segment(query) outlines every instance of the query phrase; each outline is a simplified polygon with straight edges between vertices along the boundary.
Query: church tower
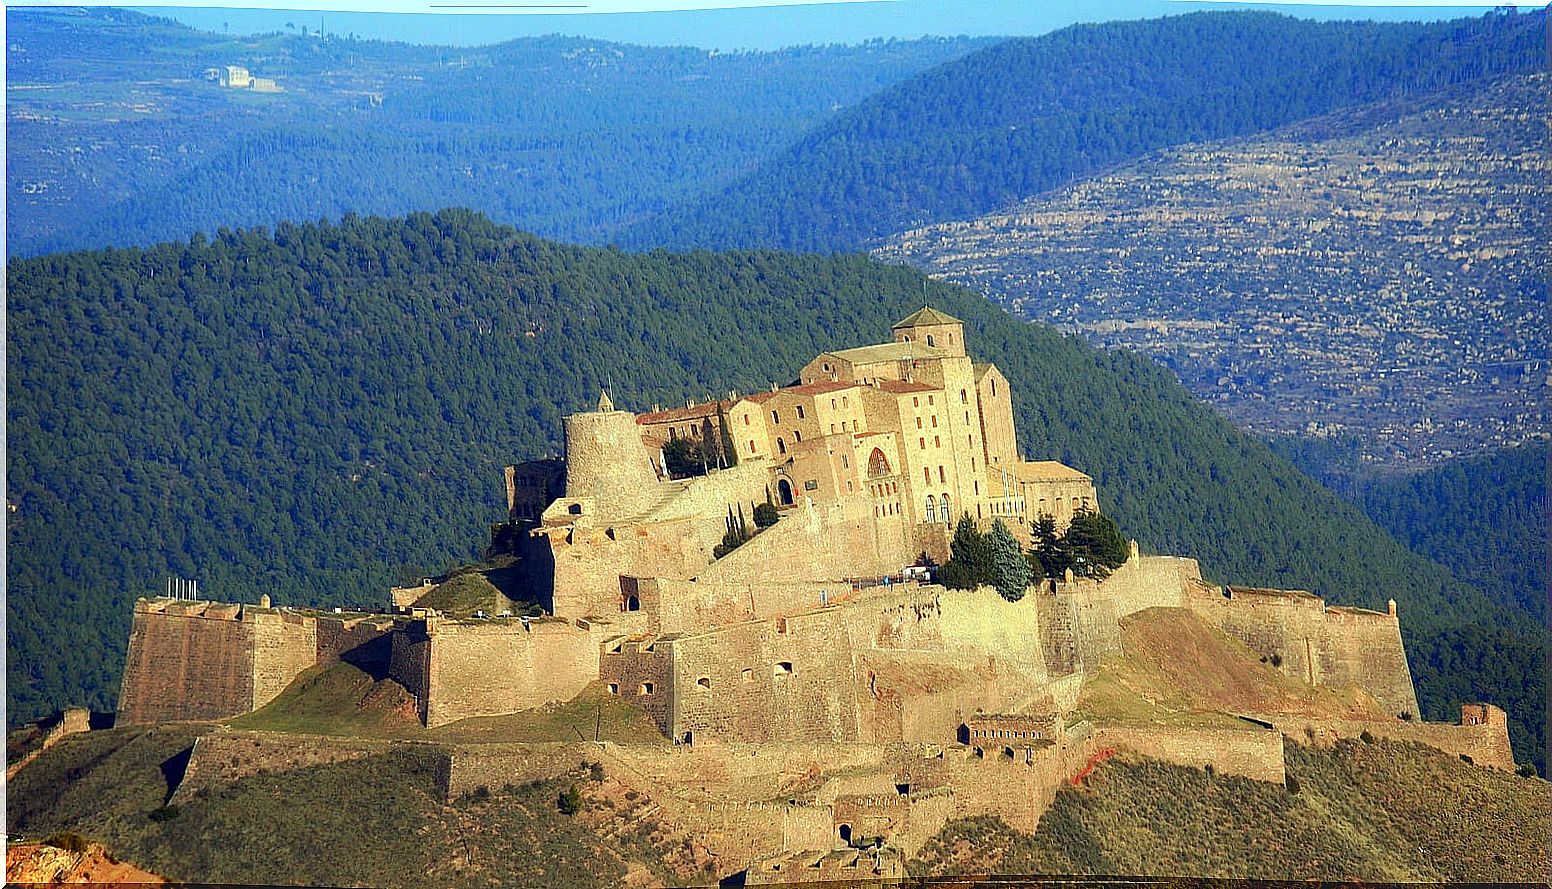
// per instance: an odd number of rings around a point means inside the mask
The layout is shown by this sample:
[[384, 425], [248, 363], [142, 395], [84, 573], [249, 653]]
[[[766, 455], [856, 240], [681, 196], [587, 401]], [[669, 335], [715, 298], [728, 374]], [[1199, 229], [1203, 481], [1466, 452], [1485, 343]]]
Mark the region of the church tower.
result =
[[963, 321], [929, 307], [923, 307], [892, 326], [894, 342], [908, 342], [925, 345], [955, 357], [966, 357], [963, 330]]

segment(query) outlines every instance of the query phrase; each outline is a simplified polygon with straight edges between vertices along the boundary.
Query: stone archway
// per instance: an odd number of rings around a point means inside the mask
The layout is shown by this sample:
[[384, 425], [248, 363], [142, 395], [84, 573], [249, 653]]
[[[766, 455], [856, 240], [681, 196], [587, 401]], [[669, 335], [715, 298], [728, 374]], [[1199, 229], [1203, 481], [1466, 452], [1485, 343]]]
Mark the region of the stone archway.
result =
[[777, 486], [778, 499], [781, 506], [791, 506], [795, 503], [793, 488], [790, 482], [786, 479], [779, 479]]

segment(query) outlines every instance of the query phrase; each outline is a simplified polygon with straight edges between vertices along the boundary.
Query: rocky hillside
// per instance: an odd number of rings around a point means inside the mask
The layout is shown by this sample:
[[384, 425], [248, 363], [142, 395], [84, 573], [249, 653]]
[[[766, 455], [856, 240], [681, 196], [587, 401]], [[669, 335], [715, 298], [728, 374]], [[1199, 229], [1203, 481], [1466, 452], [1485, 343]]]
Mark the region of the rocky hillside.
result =
[[1151, 355], [1174, 369], [1191, 390], [1241, 427], [1257, 432], [1357, 436], [1363, 472], [1415, 467], [1544, 435], [1549, 374], [1543, 329], [1547, 294], [1542, 247], [1552, 227], [1552, 151], [1541, 115], [1552, 78], [1539, 72], [1332, 114], [1262, 136], [1181, 146], [975, 219], [897, 234], [874, 254], [981, 291], [1021, 316], [1081, 332], [1095, 342]]

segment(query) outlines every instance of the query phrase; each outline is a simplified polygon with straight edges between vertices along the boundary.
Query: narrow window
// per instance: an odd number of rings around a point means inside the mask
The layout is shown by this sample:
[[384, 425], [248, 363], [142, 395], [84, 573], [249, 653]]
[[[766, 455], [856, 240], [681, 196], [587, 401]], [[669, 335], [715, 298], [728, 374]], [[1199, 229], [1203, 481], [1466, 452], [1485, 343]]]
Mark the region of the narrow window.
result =
[[927, 483], [931, 483], [931, 476], [930, 467], [924, 467], [924, 479]]
[[913, 396], [912, 401], [914, 407], [919, 407], [920, 402], [918, 397]]
[[843, 408], [848, 406], [848, 397], [843, 395], [842, 400], [842, 406]]
[[805, 414], [804, 409], [802, 405], [796, 405], [796, 411], [798, 419], [805, 419]]
[[926, 498], [926, 504], [925, 508], [926, 520], [929, 524], [936, 521], [936, 501], [933, 495], [928, 494]]
[[795, 443], [801, 442], [801, 430], [794, 430], [793, 434], [794, 434]]
[[750, 417], [747, 413], [743, 415], [743, 421], [746, 426], [750, 425]]
[[784, 455], [787, 453], [786, 447], [782, 438], [779, 437], [776, 442], [779, 454]]
[[645, 682], [640, 685], [639, 694], [645, 696], [654, 694], [654, 683], [650, 682]]
[[926, 337], [927, 346], [931, 347], [935, 346], [934, 337], [929, 333]]
[[779, 424], [780, 423], [778, 411], [772, 409], [771, 415], [773, 424]]
[[925, 437], [919, 437], [919, 446], [921, 449], [925, 449]]
[[934, 438], [934, 448], [941, 448], [941, 444], [940, 437], [935, 435]]
[[619, 695], [619, 685], [616, 683], [610, 683], [607, 687], [609, 694], [614, 695]]
[[937, 428], [938, 424], [938, 419], [935, 413], [931, 416], [932, 426], [933, 428]]
[[967, 404], [968, 402], [967, 390], [962, 388], [960, 393], [961, 395], [961, 404]]
[[843, 468], [849, 468], [849, 456], [842, 454], [842, 462]]
[[929, 393], [928, 400], [928, 404], [932, 406], [935, 402], [935, 396]]
[[836, 424], [832, 423], [830, 425], [830, 430], [831, 434], [835, 434], [837, 430], [836, 429]]
[[916, 424], [918, 429], [923, 428], [923, 420], [919, 415], [916, 419]]
[[749, 442], [749, 449], [751, 453], [756, 453], [757, 451], [755, 443], [755, 440], [751, 439]]
[[945, 468], [943, 465], [939, 465], [938, 468], [939, 481], [941, 483], [946, 481], [945, 474]]

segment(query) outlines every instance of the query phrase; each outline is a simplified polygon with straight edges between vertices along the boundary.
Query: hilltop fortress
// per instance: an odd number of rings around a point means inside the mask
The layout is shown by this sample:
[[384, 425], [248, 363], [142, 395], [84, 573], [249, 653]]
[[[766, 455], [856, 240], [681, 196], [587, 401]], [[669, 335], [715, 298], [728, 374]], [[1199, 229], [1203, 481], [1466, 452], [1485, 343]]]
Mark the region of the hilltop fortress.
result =
[[[920, 555], [945, 561], [954, 521], [966, 515], [985, 528], [999, 518], [1027, 542], [1031, 524], [1044, 513], [1064, 526], [1078, 510], [1102, 508], [1091, 477], [1061, 463], [1020, 459], [1007, 380], [994, 365], [972, 362], [961, 322], [927, 307], [896, 324], [889, 343], [820, 354], [788, 388], [637, 415], [616, 409], [609, 399], [565, 419], [565, 459], [523, 463], [507, 469], [508, 508], [531, 552], [553, 563], [549, 608], [543, 617], [453, 618], [413, 604], [429, 587], [395, 591], [396, 615], [330, 615], [259, 606], [142, 599], [136, 606], [118, 716], [127, 722], [226, 718], [265, 705], [307, 668], [335, 659], [371, 662], [409, 691], [424, 726], [512, 713], [571, 699], [593, 683], [646, 712], [673, 746], [610, 753], [658, 790], [691, 779], [709, 798], [680, 806], [704, 834], [739, 851], [774, 855], [748, 877], [774, 880], [811, 848], [805, 868], [844, 875], [885, 867], [887, 856], [826, 858], [821, 851], [880, 836], [908, 854], [956, 815], [991, 813], [1031, 830], [1057, 785], [1105, 751], [1121, 746], [1165, 759], [1281, 782], [1283, 734], [1313, 739], [1373, 734], [1412, 740], [1468, 755], [1478, 764], [1513, 769], [1503, 711], [1485, 704], [1465, 707], [1459, 727], [1422, 724], [1393, 601], [1386, 613], [1331, 606], [1308, 592], [1216, 586], [1205, 581], [1195, 560], [1138, 552], [1102, 581], [1067, 577], [1039, 582], [1013, 603], [988, 588], [956, 591], [913, 579]], [[1350, 696], [1368, 708], [1369, 718], [1331, 719], [1305, 713], [1232, 713], [1208, 724], [1105, 721], [1081, 708], [1086, 681], [1123, 650], [1126, 621], [1151, 609], [1176, 609], [1262, 664], [1277, 681]], [[713, 803], [771, 767], [786, 775], [801, 761], [819, 780], [800, 797], [719, 808]], [[524, 772], [520, 755], [480, 757], [464, 750], [449, 760], [448, 792]], [[683, 438], [719, 458], [702, 476], [672, 479], [666, 454]], [[730, 551], [719, 544], [767, 502], [778, 519]]]

